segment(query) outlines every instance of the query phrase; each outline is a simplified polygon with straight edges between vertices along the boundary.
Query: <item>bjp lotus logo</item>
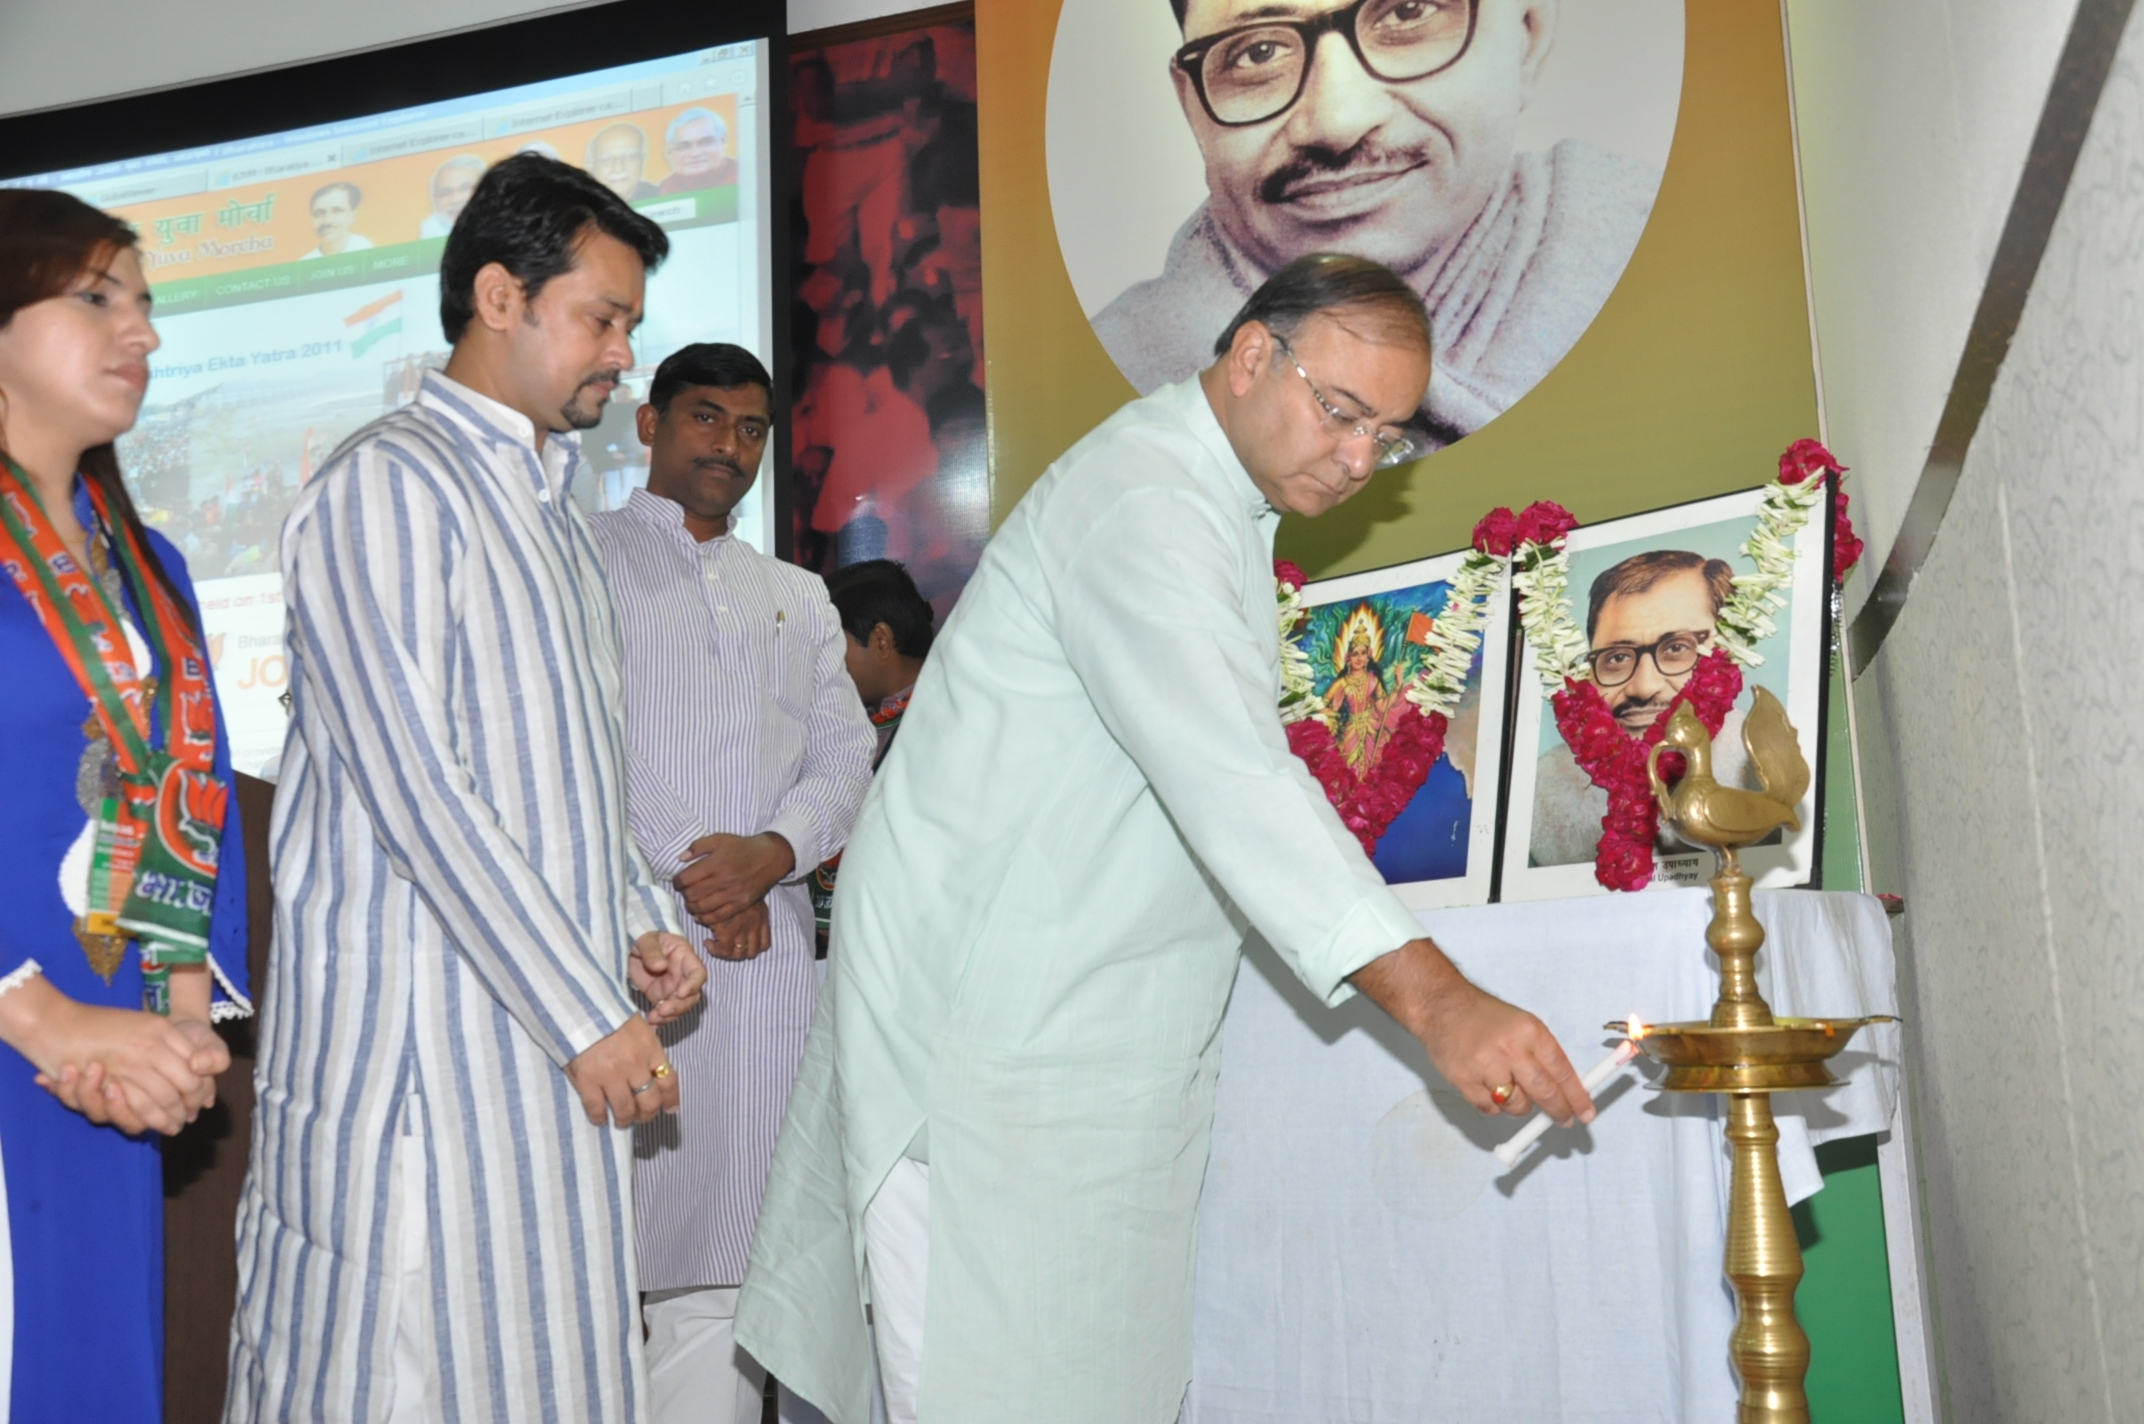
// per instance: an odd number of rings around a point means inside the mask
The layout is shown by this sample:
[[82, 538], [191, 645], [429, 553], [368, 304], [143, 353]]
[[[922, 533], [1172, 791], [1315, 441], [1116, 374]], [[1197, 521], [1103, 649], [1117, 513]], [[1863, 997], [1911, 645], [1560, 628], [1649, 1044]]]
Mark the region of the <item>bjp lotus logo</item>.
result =
[[217, 873], [222, 828], [227, 810], [228, 789], [214, 776], [190, 774], [175, 762], [165, 768], [157, 799], [157, 831], [164, 846], [179, 862], [203, 877], [212, 877]]
[[208, 649], [211, 667], [219, 667], [223, 654], [226, 635], [220, 631], [211, 635], [208, 640]]

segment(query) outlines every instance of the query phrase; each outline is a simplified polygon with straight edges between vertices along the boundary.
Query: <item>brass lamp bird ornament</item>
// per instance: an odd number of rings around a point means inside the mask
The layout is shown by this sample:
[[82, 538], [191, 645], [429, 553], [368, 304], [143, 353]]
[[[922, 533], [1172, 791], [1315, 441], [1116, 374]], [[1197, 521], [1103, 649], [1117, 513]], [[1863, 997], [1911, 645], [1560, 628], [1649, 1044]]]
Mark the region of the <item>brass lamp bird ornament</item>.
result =
[[[1720, 850], [1748, 845], [1782, 826], [1800, 830], [1797, 808], [1812, 780], [1796, 734], [1779, 700], [1767, 689], [1758, 687], [1743, 729], [1743, 742], [1761, 783], [1761, 790], [1722, 785], [1712, 772], [1712, 738], [1688, 702], [1676, 707], [1661, 741], [1648, 753], [1647, 774], [1663, 819], [1675, 826], [1685, 839]], [[1666, 750], [1679, 751], [1686, 759], [1685, 775], [1671, 788], [1659, 770], [1659, 756]]]

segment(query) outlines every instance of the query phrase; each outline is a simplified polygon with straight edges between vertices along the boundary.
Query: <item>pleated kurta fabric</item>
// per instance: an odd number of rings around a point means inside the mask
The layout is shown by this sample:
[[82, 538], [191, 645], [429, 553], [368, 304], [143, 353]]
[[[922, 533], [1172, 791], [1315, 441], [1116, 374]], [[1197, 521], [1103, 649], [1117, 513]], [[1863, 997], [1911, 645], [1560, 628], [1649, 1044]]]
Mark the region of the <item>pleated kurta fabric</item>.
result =
[[[227, 1421], [381, 1421], [393, 1400], [393, 1351], [407, 1311], [418, 1310], [427, 1417], [455, 1421], [640, 1421], [646, 1412], [634, 1259], [630, 1132], [591, 1125], [561, 1068], [636, 1012], [625, 969], [633, 939], [674, 921], [626, 831], [627, 770], [617, 624], [585, 518], [567, 497], [578, 442], [552, 434], [539, 457], [527, 419], [434, 373], [413, 404], [359, 431], [306, 488], [285, 527], [283, 563], [294, 707], [274, 819], [275, 940], [262, 1023], [252, 1158], [238, 1218], [240, 1297], [234, 1323]], [[409, 1211], [423, 1213], [425, 1300], [411, 1300], [398, 1248]], [[407, 1152], [426, 1160], [421, 1201], [401, 1189]]]
[[1288, 747], [1278, 716], [1278, 631], [1270, 548], [1277, 519], [1240, 465], [1195, 379], [1127, 405], [1054, 464], [996, 535], [932, 654], [844, 858], [834, 909], [829, 981], [778, 1146], [738, 1318], [739, 1340], [776, 1375], [842, 1424], [869, 1419], [861, 1214], [903, 1154], [929, 1160], [931, 1240], [919, 1406], [925, 1424], [1169, 1424], [1189, 1379], [1193, 1236], [1212, 1115], [1219, 1026], [1247, 929], [1258, 928], [1322, 1000], [1349, 997], [1346, 975], [1420, 934]]
[[[797, 871], [767, 894], [772, 946], [753, 960], [735, 961], [704, 955], [709, 975], [702, 1008], [662, 1031], [682, 1078], [680, 1110], [636, 1129], [635, 1177], [641, 1286], [647, 1291], [740, 1284], [777, 1131], [790, 1093], [816, 996], [815, 921], [803, 877], [845, 844], [871, 776], [875, 737], [845, 665], [842, 625], [819, 575], [762, 554], [728, 533], [700, 543], [685, 529], [680, 505], [641, 489], [622, 508], [591, 519], [621, 623], [626, 673], [631, 829], [655, 876], [674, 879], [693, 841], [707, 834], [780, 834], [795, 851]], [[703, 927], [688, 922], [685, 933], [697, 947], [707, 943]]]

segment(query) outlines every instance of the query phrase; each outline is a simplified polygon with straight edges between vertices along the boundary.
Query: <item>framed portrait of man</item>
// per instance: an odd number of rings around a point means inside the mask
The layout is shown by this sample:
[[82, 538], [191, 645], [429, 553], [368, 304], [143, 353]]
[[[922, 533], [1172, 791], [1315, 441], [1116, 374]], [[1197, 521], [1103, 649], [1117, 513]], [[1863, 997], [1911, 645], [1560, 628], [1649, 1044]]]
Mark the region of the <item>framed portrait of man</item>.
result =
[[1417, 426], [1432, 450], [1464, 438], [1522, 398], [1572, 349], [1617, 285], [1650, 215], [1674, 132], [1683, 75], [1683, 0], [1089, 0], [1063, 0], [1053, 49], [1045, 118], [1048, 180], [1059, 246], [1082, 309], [1118, 369], [1141, 394], [1189, 375], [1212, 361], [1211, 342], [1263, 278], [1303, 254], [1337, 251], [1376, 259], [1408, 278], [1426, 298], [1435, 333], [1438, 362]]
[[[1717, 647], [1717, 618], [1737, 576], [1755, 570], [1743, 548], [1755, 528], [1764, 490], [1746, 491], [1579, 528], [1568, 536], [1571, 611], [1587, 641], [1591, 673], [1623, 735], [1640, 741], [1667, 711], [1697, 664]], [[1511, 902], [1607, 893], [1595, 879], [1595, 857], [1609, 800], [1566, 746], [1535, 668], [1533, 647], [1522, 637], [1517, 663], [1511, 766], [1501, 856], [1500, 898]], [[1818, 773], [1830, 634], [1826, 505], [1795, 535], [1787, 606], [1774, 611], [1775, 630], [1754, 646], [1762, 662], [1742, 669], [1743, 689], [1713, 743], [1712, 775], [1724, 785], [1757, 786], [1742, 734], [1757, 687], [1768, 688], [1785, 708], [1812, 773]], [[1783, 827], [1742, 853], [1742, 864], [1761, 888], [1808, 885], [1820, 860], [1822, 789], [1819, 774], [1799, 808], [1799, 830]], [[1713, 873], [1713, 854], [1681, 840], [1664, 824], [1656, 844], [1652, 889], [1702, 885]]]
[[[1354, 784], [1407, 775], [1405, 749], [1395, 751], [1394, 738], [1405, 720], [1422, 716], [1404, 692], [1427, 658], [1432, 630], [1444, 613], [1462, 555], [1456, 553], [1309, 584], [1302, 592], [1309, 613], [1296, 640], [1309, 660], [1312, 692]], [[1479, 630], [1481, 641], [1461, 699], [1449, 718], [1443, 748], [1414, 792], [1378, 838], [1371, 860], [1406, 905], [1419, 910], [1487, 903], [1491, 888], [1509, 661], [1509, 601], [1494, 597]]]

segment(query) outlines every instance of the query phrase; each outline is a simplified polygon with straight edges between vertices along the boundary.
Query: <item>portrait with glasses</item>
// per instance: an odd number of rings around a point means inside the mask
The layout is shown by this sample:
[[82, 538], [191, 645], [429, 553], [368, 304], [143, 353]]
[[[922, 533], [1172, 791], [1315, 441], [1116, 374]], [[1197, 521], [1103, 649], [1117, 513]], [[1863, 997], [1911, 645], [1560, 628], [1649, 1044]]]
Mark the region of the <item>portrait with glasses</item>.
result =
[[1206, 343], [1263, 278], [1305, 253], [1334, 250], [1372, 258], [1402, 274], [1425, 296], [1437, 335], [1437, 368], [1417, 426], [1425, 453], [1471, 433], [1522, 397], [1572, 348], [1618, 281], [1652, 210], [1679, 100], [1682, 29], [1680, 0], [1064, 0], [1049, 95], [1051, 190], [1060, 243], [1083, 308], [1113, 361], [1142, 394], [1186, 377], [1206, 363]]
[[[1746, 492], [1580, 528], [1569, 537], [1571, 610], [1587, 638], [1586, 666], [1623, 735], [1640, 740], [1664, 715], [1701, 660], [1718, 649], [1717, 618], [1737, 575], [1753, 568], [1741, 549], [1754, 529], [1761, 492]], [[1520, 669], [1522, 689], [1505, 864], [1506, 898], [1534, 898], [1527, 892], [1583, 893], [1589, 885], [1608, 797], [1579, 766], [1547, 711], [1529, 662]], [[1726, 785], [1754, 784], [1741, 732], [1756, 686], [1768, 687], [1788, 709], [1811, 767], [1819, 765], [1814, 738], [1819, 729], [1827, 608], [1822, 579], [1825, 522], [1818, 517], [1795, 538], [1796, 569], [1788, 603], [1775, 612], [1776, 630], [1756, 645], [1763, 662], [1743, 669], [1744, 691], [1714, 740], [1713, 775]], [[1805, 809], [1803, 833], [1778, 832], [1748, 852], [1760, 883], [1798, 883], [1805, 878], [1815, 820]], [[1710, 855], [1663, 830], [1657, 850], [1656, 883], [1697, 883], [1710, 872]]]

